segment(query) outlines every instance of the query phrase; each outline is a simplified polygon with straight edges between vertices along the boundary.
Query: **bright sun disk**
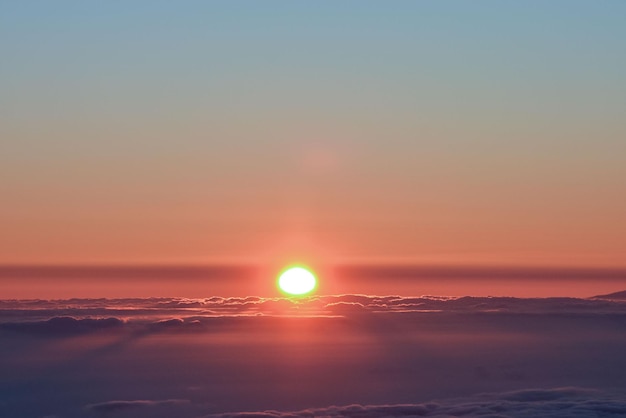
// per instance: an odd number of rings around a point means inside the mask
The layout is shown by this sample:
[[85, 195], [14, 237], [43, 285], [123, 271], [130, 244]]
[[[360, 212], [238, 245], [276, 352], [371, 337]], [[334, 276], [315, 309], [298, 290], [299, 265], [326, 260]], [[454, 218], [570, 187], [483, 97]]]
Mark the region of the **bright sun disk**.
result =
[[284, 271], [280, 276], [278, 280], [278, 287], [284, 292], [291, 295], [303, 295], [309, 293], [316, 287], [317, 281], [315, 275], [310, 271], [303, 267], [291, 267]]

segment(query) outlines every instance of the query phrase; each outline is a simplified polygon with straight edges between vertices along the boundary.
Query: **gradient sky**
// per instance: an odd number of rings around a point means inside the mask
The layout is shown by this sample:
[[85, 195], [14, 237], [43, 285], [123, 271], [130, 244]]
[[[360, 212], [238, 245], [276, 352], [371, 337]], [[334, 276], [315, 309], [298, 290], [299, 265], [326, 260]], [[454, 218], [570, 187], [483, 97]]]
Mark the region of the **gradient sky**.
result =
[[109, 2], [0, 0], [0, 263], [203, 262], [246, 259], [399, 260], [420, 262], [624, 266], [626, 250], [626, 2], [622, 1], [401, 1], [251, 2], [157, 1]]

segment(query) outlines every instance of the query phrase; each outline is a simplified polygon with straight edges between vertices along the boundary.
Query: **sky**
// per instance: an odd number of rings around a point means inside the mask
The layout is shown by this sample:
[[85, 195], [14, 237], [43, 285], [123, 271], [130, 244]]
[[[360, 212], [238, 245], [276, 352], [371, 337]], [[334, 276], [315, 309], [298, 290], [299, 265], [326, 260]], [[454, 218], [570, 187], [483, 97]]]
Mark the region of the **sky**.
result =
[[[304, 418], [499, 417], [610, 418], [626, 415], [626, 127], [626, 2], [622, 0], [327, 1], [0, 0], [0, 416], [27, 418]], [[279, 286], [279, 274], [294, 265], [309, 268], [319, 279], [311, 292], [294, 296]]]
[[352, 1], [168, 2], [0, 1], [0, 9], [0, 262], [6, 264], [207, 263], [249, 261], [377, 261], [410, 263], [626, 267], [626, 139], [626, 24], [626, 2], [563, 1], [395, 2]]

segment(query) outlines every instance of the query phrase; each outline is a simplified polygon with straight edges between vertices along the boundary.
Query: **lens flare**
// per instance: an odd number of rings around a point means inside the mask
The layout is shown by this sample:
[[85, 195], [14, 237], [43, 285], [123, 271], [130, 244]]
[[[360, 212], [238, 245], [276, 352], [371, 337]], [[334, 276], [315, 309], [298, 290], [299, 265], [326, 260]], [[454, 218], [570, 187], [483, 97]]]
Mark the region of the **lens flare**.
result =
[[299, 296], [307, 294], [313, 291], [317, 284], [317, 280], [314, 274], [304, 267], [290, 267], [280, 274], [278, 281], [278, 286], [284, 293], [295, 296]]

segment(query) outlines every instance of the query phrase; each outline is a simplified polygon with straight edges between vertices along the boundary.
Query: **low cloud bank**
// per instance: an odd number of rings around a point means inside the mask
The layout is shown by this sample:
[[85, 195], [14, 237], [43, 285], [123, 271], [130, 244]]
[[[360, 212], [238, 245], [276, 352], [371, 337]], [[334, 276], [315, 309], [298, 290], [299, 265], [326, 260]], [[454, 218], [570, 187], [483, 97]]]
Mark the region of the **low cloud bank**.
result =
[[559, 418], [592, 417], [614, 417], [626, 415], [626, 396], [612, 395], [589, 389], [568, 387], [551, 389], [531, 389], [492, 394], [483, 394], [468, 398], [413, 404], [381, 405], [363, 405], [333, 406], [325, 408], [315, 408], [292, 412], [266, 411], [233, 413], [209, 415], [205, 418], [275, 418], [350, 417], [368, 418], [391, 417], [478, 417], [525, 418], [546, 417]]
[[60, 317], [53, 317], [44, 321], [0, 323], [0, 330], [18, 331], [37, 334], [66, 335], [70, 335], [86, 333], [101, 330], [109, 330], [119, 328], [124, 325], [124, 321], [118, 318], [111, 317], [107, 318], [87, 318], [79, 319], [72, 317], [62, 316]]
[[0, 331], [22, 332], [43, 335], [70, 335], [93, 332], [140, 328], [148, 332], [173, 331], [196, 331], [209, 327], [215, 327], [225, 320], [237, 321], [243, 318], [349, 318], [402, 316], [404, 318], [426, 314], [520, 315], [574, 315], [583, 316], [616, 315], [623, 319], [626, 314], [626, 300], [595, 298], [586, 299], [568, 298], [461, 297], [449, 297], [427, 296], [415, 297], [353, 295], [315, 296], [301, 299], [246, 297], [214, 297], [202, 299], [166, 298], [40, 300], [0, 300]]
[[339, 311], [367, 311], [376, 313], [441, 311], [450, 312], [492, 312], [529, 313], [559, 312], [572, 313], [597, 312], [609, 313], [613, 312], [626, 313], [625, 291], [588, 299], [560, 297], [546, 298], [421, 296], [417, 297], [385, 296], [374, 296], [353, 294], [305, 297], [300, 299], [248, 297], [215, 297], [199, 299], [177, 298], [83, 299], [53, 300], [0, 300], [0, 323], [12, 317], [48, 317], [59, 316], [86, 317], [90, 316], [143, 317], [166, 315], [187, 316], [193, 314], [227, 316], [246, 314], [288, 314], [293, 313], [317, 315], [324, 315]]

